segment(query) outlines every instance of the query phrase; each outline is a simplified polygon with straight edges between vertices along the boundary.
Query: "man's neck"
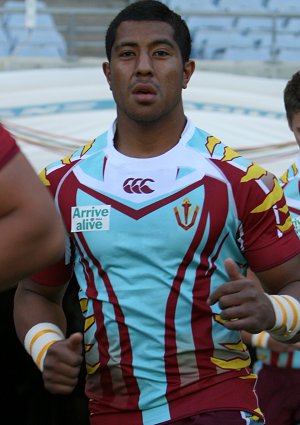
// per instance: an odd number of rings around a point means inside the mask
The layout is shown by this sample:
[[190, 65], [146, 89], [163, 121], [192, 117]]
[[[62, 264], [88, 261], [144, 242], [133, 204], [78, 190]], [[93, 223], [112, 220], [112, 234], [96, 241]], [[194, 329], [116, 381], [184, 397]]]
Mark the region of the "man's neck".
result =
[[160, 123], [135, 123], [127, 121], [117, 120], [116, 130], [114, 140], [115, 148], [121, 153], [129, 157], [144, 158], [156, 157], [161, 155], [173, 148], [179, 141], [186, 124], [186, 117], [183, 115], [181, 120], [174, 122], [169, 120], [168, 122], [163, 125]]

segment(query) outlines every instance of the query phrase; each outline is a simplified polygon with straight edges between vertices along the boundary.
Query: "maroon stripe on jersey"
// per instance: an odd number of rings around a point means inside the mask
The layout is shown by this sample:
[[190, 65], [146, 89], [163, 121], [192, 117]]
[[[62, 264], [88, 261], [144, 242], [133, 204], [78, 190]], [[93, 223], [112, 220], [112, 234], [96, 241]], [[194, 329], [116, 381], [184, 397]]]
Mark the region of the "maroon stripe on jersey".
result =
[[[198, 353], [197, 364], [206, 370], [208, 366], [215, 372], [215, 368], [209, 360], [213, 352], [213, 347], [211, 331], [211, 311], [206, 302], [209, 294], [210, 284], [210, 277], [214, 268], [210, 270], [208, 259], [212, 253], [223, 229], [228, 212], [228, 195], [225, 183], [209, 177], [205, 177], [202, 182], [204, 184], [206, 194], [202, 211], [195, 235], [179, 267], [173, 283], [167, 304], [165, 323], [166, 321], [165, 342], [165, 364], [167, 379], [167, 398], [175, 389], [180, 387], [180, 379], [177, 352], [175, 321], [176, 306], [180, 292], [180, 287], [184, 279], [186, 271], [193, 258], [196, 251], [200, 244], [207, 226], [208, 216], [212, 223], [210, 227], [214, 229], [213, 235], [210, 231], [210, 237], [212, 240], [207, 242], [204, 253], [199, 260], [199, 264], [195, 278], [193, 318], [197, 322], [192, 324], [193, 333], [196, 347], [204, 352], [204, 356]], [[210, 274], [207, 276], [208, 270]]]
[[292, 366], [293, 357], [294, 353], [293, 352], [289, 352], [291, 353], [288, 353], [287, 358], [288, 356], [287, 361], [286, 367], [288, 368], [291, 368]]
[[280, 353], [275, 352], [271, 352], [271, 365], [278, 366], [279, 354]]
[[[76, 205], [76, 198], [78, 187], [78, 181], [74, 174], [70, 173], [61, 186], [58, 193], [58, 202], [59, 208], [65, 224], [68, 233], [71, 233], [71, 207]], [[63, 168], [59, 169], [57, 174], [59, 175], [59, 171], [64, 169]]]
[[109, 353], [109, 344], [106, 329], [104, 323], [104, 317], [102, 309], [102, 303], [97, 300], [93, 300], [93, 306], [97, 328], [95, 335], [96, 340], [98, 343], [98, 349], [100, 356], [100, 372], [101, 388], [105, 402], [108, 403], [115, 397], [113, 387], [113, 381], [110, 370], [108, 366], [108, 362], [110, 358]]
[[[73, 240], [80, 254], [80, 261], [83, 267], [82, 268], [84, 273], [87, 286], [86, 294], [89, 299], [95, 299], [97, 296], [98, 292], [96, 288], [95, 283], [94, 277], [91, 269], [87, 260], [85, 259], [84, 254], [79, 243], [77, 241], [76, 237], [73, 237]], [[82, 233], [77, 233], [77, 236], [80, 240], [83, 246], [87, 245], [86, 244], [85, 240]]]
[[[209, 236], [207, 239], [206, 245], [202, 251], [199, 263], [197, 270], [193, 293], [192, 327], [194, 339], [197, 364], [199, 369], [199, 374], [202, 378], [215, 372], [216, 368], [209, 359], [213, 356], [211, 309], [206, 302], [209, 296], [210, 290], [211, 277], [216, 269], [215, 262], [225, 241], [228, 236], [228, 233], [221, 238], [222, 231], [224, 230], [225, 224], [228, 214], [228, 192], [224, 183], [208, 178], [205, 184], [207, 195], [203, 206], [204, 226], [209, 215], [210, 225]], [[214, 257], [211, 255], [215, 251]]]
[[[227, 234], [221, 242], [216, 255], [212, 259], [212, 265], [210, 268], [206, 263], [207, 273], [205, 273], [203, 268], [197, 270], [196, 278], [193, 293], [192, 324], [192, 328], [195, 346], [196, 360], [199, 371], [199, 375], [203, 377], [212, 373], [214, 374], [216, 369], [210, 360], [213, 355], [212, 328], [211, 315], [211, 309], [206, 303], [207, 297], [208, 299], [211, 280], [211, 276], [215, 267], [215, 261], [228, 234]], [[206, 259], [202, 264], [204, 264]]]
[[[93, 300], [93, 305], [94, 317], [96, 324], [95, 338], [98, 343], [98, 348], [101, 371], [100, 379], [101, 385], [101, 391], [105, 399], [109, 400], [114, 397], [112, 379], [109, 369], [107, 366], [110, 356], [109, 355], [109, 345], [105, 326], [104, 325], [104, 318], [102, 308], [102, 301], [97, 300], [97, 290], [95, 286], [94, 276], [89, 264], [85, 258], [80, 246], [74, 237], [77, 248], [80, 253], [81, 260], [87, 284], [86, 294], [88, 298]], [[85, 240], [82, 234], [78, 232], [78, 236], [83, 246], [86, 246]]]
[[199, 187], [203, 184], [202, 179], [177, 192], [158, 201], [152, 203], [138, 210], [132, 208], [117, 201], [112, 198], [102, 194], [80, 183], [80, 188], [87, 193], [95, 198], [108, 205], [111, 205], [113, 208], [130, 217], [133, 219], [138, 220], [158, 209], [176, 200]]
[[[120, 339], [121, 356], [120, 365], [122, 372], [124, 381], [128, 392], [129, 398], [127, 405], [128, 408], [134, 409], [138, 409], [138, 402], [140, 393], [138, 385], [134, 374], [132, 360], [133, 360], [131, 344], [127, 326], [126, 327], [124, 316], [114, 291], [107, 273], [103, 270], [99, 261], [94, 257], [81, 233], [77, 235], [81, 237], [81, 242], [87, 255], [96, 267], [98, 271], [98, 273], [104, 284], [109, 298], [109, 301], [113, 306], [119, 331]], [[102, 324], [98, 323], [99, 318], [95, 316], [97, 322], [97, 327]], [[91, 282], [87, 282], [89, 286]]]
[[294, 207], [290, 206], [289, 207], [289, 211], [294, 213], [298, 215], [300, 215], [300, 210]]
[[184, 279], [186, 271], [194, 256], [194, 254], [200, 243], [203, 235], [204, 226], [207, 218], [202, 213], [194, 237], [182, 262], [179, 267], [171, 289], [166, 308], [166, 316], [165, 321], [166, 325], [165, 336], [165, 366], [167, 378], [167, 396], [176, 388], [180, 388], [180, 379], [178, 362], [177, 357], [177, 347], [176, 338], [175, 319], [176, 307], [180, 291], [180, 287]]

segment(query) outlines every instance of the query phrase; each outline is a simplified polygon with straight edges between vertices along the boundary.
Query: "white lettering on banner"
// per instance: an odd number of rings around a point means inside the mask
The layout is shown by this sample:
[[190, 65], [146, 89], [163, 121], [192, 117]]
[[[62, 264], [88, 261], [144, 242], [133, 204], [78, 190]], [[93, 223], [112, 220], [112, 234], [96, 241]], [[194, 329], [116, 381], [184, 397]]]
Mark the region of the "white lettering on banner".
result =
[[72, 207], [71, 214], [71, 232], [96, 231], [102, 231], [109, 230], [110, 220], [110, 205], [97, 205], [93, 206]]

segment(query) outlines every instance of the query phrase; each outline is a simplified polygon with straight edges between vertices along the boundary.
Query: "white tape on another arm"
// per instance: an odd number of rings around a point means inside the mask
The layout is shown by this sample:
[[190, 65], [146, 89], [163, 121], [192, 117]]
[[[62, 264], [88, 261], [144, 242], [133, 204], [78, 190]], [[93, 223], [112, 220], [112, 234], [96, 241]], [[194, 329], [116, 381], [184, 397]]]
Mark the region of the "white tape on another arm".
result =
[[270, 300], [272, 304], [274, 310], [275, 316], [275, 323], [272, 329], [267, 330], [271, 335], [275, 339], [282, 342], [287, 341], [291, 339], [299, 332], [300, 328], [300, 305], [299, 301], [295, 298], [291, 296], [287, 295], [270, 295], [266, 294]]
[[257, 334], [253, 334], [251, 337], [251, 345], [254, 347], [262, 348], [266, 348], [268, 346], [268, 342], [270, 337], [269, 333], [265, 331], [263, 331]]
[[54, 343], [61, 340], [66, 339], [63, 333], [59, 327], [52, 323], [43, 322], [33, 326], [27, 333], [24, 340], [24, 344], [26, 351], [30, 354], [38, 368], [43, 372], [44, 361], [48, 348]]

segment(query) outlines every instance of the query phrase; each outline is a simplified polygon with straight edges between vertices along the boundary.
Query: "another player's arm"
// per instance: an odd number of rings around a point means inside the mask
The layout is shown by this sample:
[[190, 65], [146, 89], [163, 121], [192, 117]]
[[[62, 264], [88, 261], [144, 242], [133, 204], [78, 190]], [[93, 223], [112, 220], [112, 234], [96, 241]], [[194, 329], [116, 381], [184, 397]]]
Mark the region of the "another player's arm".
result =
[[[255, 334], [250, 333], [243, 330], [241, 334], [244, 343], [249, 346], [257, 348], [268, 348], [275, 352], [288, 352], [299, 349], [299, 342], [294, 344], [288, 344], [280, 342], [275, 339], [271, 336], [269, 332], [265, 331]], [[248, 277], [257, 281], [260, 282], [256, 274], [249, 268], [247, 271], [247, 277]]]
[[15, 324], [17, 335], [36, 364], [42, 373], [44, 384], [46, 389], [51, 392], [61, 394], [68, 394], [72, 392], [77, 383], [83, 358], [82, 347], [82, 334], [78, 332], [66, 337], [66, 318], [62, 306], [62, 302], [66, 287], [66, 285], [48, 287], [38, 284], [27, 278], [18, 285], [15, 296], [14, 315]]
[[0, 289], [2, 290], [14, 284], [20, 279], [58, 260], [63, 256], [65, 248], [65, 231], [61, 220], [55, 208], [51, 195], [41, 182], [25, 156], [19, 151], [0, 171], [0, 273]]
[[67, 285], [51, 286], [41, 285], [28, 278], [20, 282], [16, 290], [14, 302], [14, 316], [16, 331], [21, 342], [23, 343], [26, 334], [30, 328], [39, 323], [46, 322], [52, 323], [59, 327], [64, 335], [66, 331], [66, 319], [62, 305], [63, 298]]
[[[266, 330], [272, 330], [280, 317], [288, 324], [288, 328], [297, 329], [297, 333], [288, 335], [281, 340], [281, 336], [286, 332], [279, 332], [279, 339], [283, 342], [293, 343], [300, 340], [300, 307], [299, 303], [300, 299], [300, 254], [297, 255], [280, 265], [266, 271], [257, 273], [260, 282], [255, 279], [249, 278], [242, 275], [233, 261], [229, 259], [225, 261], [225, 266], [229, 277], [228, 282], [220, 286], [209, 298], [208, 303], [212, 305], [218, 302], [222, 310], [221, 317], [224, 321], [224, 326], [229, 329], [240, 330], [244, 330], [254, 334]], [[286, 302], [283, 298], [283, 311], [279, 306], [276, 312], [268, 294], [273, 294], [293, 297]], [[272, 335], [278, 337], [277, 332]]]

